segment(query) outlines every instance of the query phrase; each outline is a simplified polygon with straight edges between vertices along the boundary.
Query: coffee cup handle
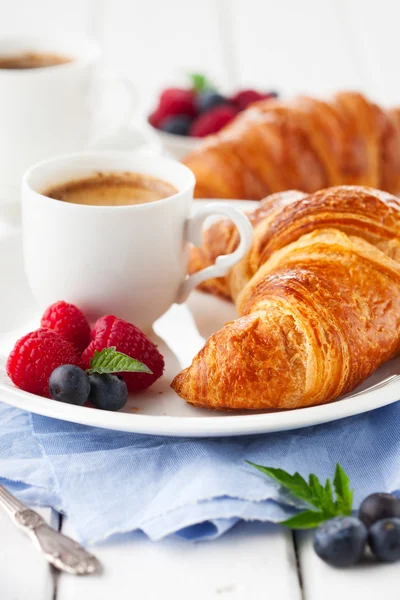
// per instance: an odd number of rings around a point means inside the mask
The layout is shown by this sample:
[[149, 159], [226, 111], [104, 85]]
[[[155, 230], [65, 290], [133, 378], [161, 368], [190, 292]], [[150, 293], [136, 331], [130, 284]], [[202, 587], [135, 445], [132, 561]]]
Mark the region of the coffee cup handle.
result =
[[93, 131], [88, 144], [88, 149], [95, 147], [104, 140], [114, 137], [120, 131], [129, 125], [132, 120], [138, 106], [138, 95], [134, 84], [128, 76], [120, 75], [106, 72], [95, 76], [94, 79], [91, 93], [88, 100], [91, 105], [94, 114], [99, 112], [95, 105], [98, 101], [99, 95], [100, 97], [104, 94], [104, 90], [108, 85], [113, 90], [115, 86], [112, 84], [117, 82], [124, 91], [127, 100], [125, 110], [121, 111], [117, 108], [113, 112], [119, 116], [110, 126], [110, 122], [109, 118], [103, 120], [103, 124], [97, 120], [94, 121], [94, 129], [99, 129], [101, 133]]
[[234, 223], [238, 230], [240, 237], [240, 241], [238, 246], [235, 251], [230, 254], [218, 256], [214, 265], [205, 268], [192, 275], [186, 277], [179, 290], [176, 302], [179, 304], [184, 302], [192, 290], [200, 283], [211, 278], [224, 276], [237, 263], [244, 258], [250, 249], [253, 238], [253, 231], [250, 221], [244, 213], [233, 207], [217, 203], [210, 204], [200, 210], [186, 222], [186, 241], [190, 242], [196, 246], [201, 246], [202, 242], [202, 227], [205, 221], [209, 216], [218, 215], [222, 215], [229, 218]]

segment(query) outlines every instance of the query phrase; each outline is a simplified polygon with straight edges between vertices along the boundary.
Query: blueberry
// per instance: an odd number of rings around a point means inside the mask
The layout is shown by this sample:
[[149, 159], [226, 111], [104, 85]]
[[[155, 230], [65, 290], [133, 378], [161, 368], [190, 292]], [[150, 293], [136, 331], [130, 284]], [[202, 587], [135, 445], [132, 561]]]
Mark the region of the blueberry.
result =
[[359, 518], [368, 528], [377, 521], [391, 517], [400, 518], [400, 500], [391, 494], [383, 493], [375, 493], [370, 495], [361, 503], [359, 511]]
[[192, 122], [192, 118], [186, 115], [178, 115], [169, 117], [163, 120], [159, 128], [163, 131], [173, 134], [178, 135], [187, 136], [189, 132], [190, 126]]
[[52, 373], [49, 380], [49, 390], [53, 399], [62, 402], [81, 406], [87, 401], [90, 390], [90, 385], [88, 376], [82, 369], [74, 365], [67, 365], [58, 366]]
[[372, 551], [378, 560], [384, 562], [392, 562], [400, 560], [400, 518], [387, 518], [374, 523], [369, 530], [369, 544]]
[[95, 406], [100, 409], [112, 411], [118, 411], [126, 404], [128, 397], [128, 391], [125, 381], [117, 375], [107, 374], [102, 374], [94, 373], [89, 376], [90, 384], [90, 388], [89, 401]]
[[195, 101], [195, 107], [198, 113], [204, 113], [217, 106], [229, 103], [228, 99], [221, 95], [213, 91], [208, 91], [197, 94]]
[[314, 549], [318, 556], [328, 564], [339, 567], [343, 567], [353, 565], [359, 561], [364, 551], [368, 536], [367, 529], [363, 523], [356, 517], [337, 517], [323, 523], [315, 532], [313, 541]]

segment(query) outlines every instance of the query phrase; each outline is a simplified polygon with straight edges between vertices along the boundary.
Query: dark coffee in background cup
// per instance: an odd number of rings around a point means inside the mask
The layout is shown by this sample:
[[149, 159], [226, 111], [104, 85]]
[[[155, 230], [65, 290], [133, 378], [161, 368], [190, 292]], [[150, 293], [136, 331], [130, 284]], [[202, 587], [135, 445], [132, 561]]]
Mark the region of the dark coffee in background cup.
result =
[[26, 52], [18, 55], [0, 56], [0, 69], [18, 70], [42, 68], [64, 64], [72, 61], [71, 58], [56, 53], [38, 52]]
[[113, 172], [109, 173], [100, 173], [84, 179], [73, 180], [51, 188], [42, 192], [46, 196], [64, 202], [83, 205], [104, 206], [133, 205], [147, 203], [163, 199], [176, 194], [178, 190], [167, 182], [145, 174], [126, 172]]

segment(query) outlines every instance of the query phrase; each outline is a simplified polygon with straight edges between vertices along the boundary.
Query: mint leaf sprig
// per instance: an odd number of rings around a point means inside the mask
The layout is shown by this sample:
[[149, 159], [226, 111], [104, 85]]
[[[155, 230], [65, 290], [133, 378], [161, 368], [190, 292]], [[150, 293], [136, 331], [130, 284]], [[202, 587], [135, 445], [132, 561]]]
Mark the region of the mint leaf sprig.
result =
[[204, 74], [196, 73], [189, 73], [188, 75], [191, 82], [192, 88], [195, 92], [201, 93], [207, 91], [215, 90], [215, 86], [211, 82]]
[[[349, 478], [340, 464], [336, 464], [333, 482], [328, 478], [323, 486], [316, 474], [310, 474], [308, 482], [297, 472], [292, 475], [282, 469], [263, 466], [247, 461], [250, 465], [267, 475], [284, 487], [296, 498], [304, 501], [314, 508], [303, 511], [284, 521], [279, 523], [291, 529], [307, 529], [316, 527], [326, 520], [339, 516], [346, 516], [351, 515], [353, 500], [353, 492], [350, 488]], [[333, 488], [335, 492], [334, 497]]]
[[94, 354], [90, 361], [90, 368], [85, 371], [89, 374], [97, 373], [102, 374], [109, 374], [123, 372], [139, 372], [151, 374], [153, 373], [146, 365], [139, 361], [130, 357], [124, 353], [118, 352], [114, 346], [112, 347], [105, 348], [100, 351], [95, 350]]

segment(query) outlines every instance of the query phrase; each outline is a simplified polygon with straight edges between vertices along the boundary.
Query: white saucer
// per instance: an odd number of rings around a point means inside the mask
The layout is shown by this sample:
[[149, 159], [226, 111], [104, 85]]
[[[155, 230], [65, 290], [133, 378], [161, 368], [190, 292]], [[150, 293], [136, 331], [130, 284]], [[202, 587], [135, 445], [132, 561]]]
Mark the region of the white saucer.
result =
[[[287, 411], [244, 414], [211, 412], [189, 406], [173, 392], [169, 386], [172, 379], [182, 368], [188, 366], [209, 335], [235, 316], [235, 309], [230, 303], [197, 292], [192, 295], [186, 304], [172, 307], [155, 325], [155, 338], [166, 361], [166, 370], [163, 377], [144, 393], [132, 396], [123, 411], [117, 413], [59, 403], [24, 392], [16, 388], [7, 377], [4, 369], [6, 356], [17, 338], [39, 326], [40, 317], [29, 289], [23, 272], [20, 234], [17, 228], [0, 228], [0, 271], [2, 279], [2, 292], [0, 299], [0, 400], [16, 407], [51, 417], [92, 426], [132, 432], [158, 435], [191, 437], [243, 435], [288, 430], [331, 421], [372, 410], [400, 399], [400, 378], [377, 389], [368, 389], [389, 376], [400, 373], [400, 363], [398, 359], [387, 363], [357, 390], [347, 397], [322, 406]], [[240, 203], [232, 201], [236, 206], [252, 207], [254, 203]], [[195, 206], [204, 206], [204, 201], [196, 201]]]

